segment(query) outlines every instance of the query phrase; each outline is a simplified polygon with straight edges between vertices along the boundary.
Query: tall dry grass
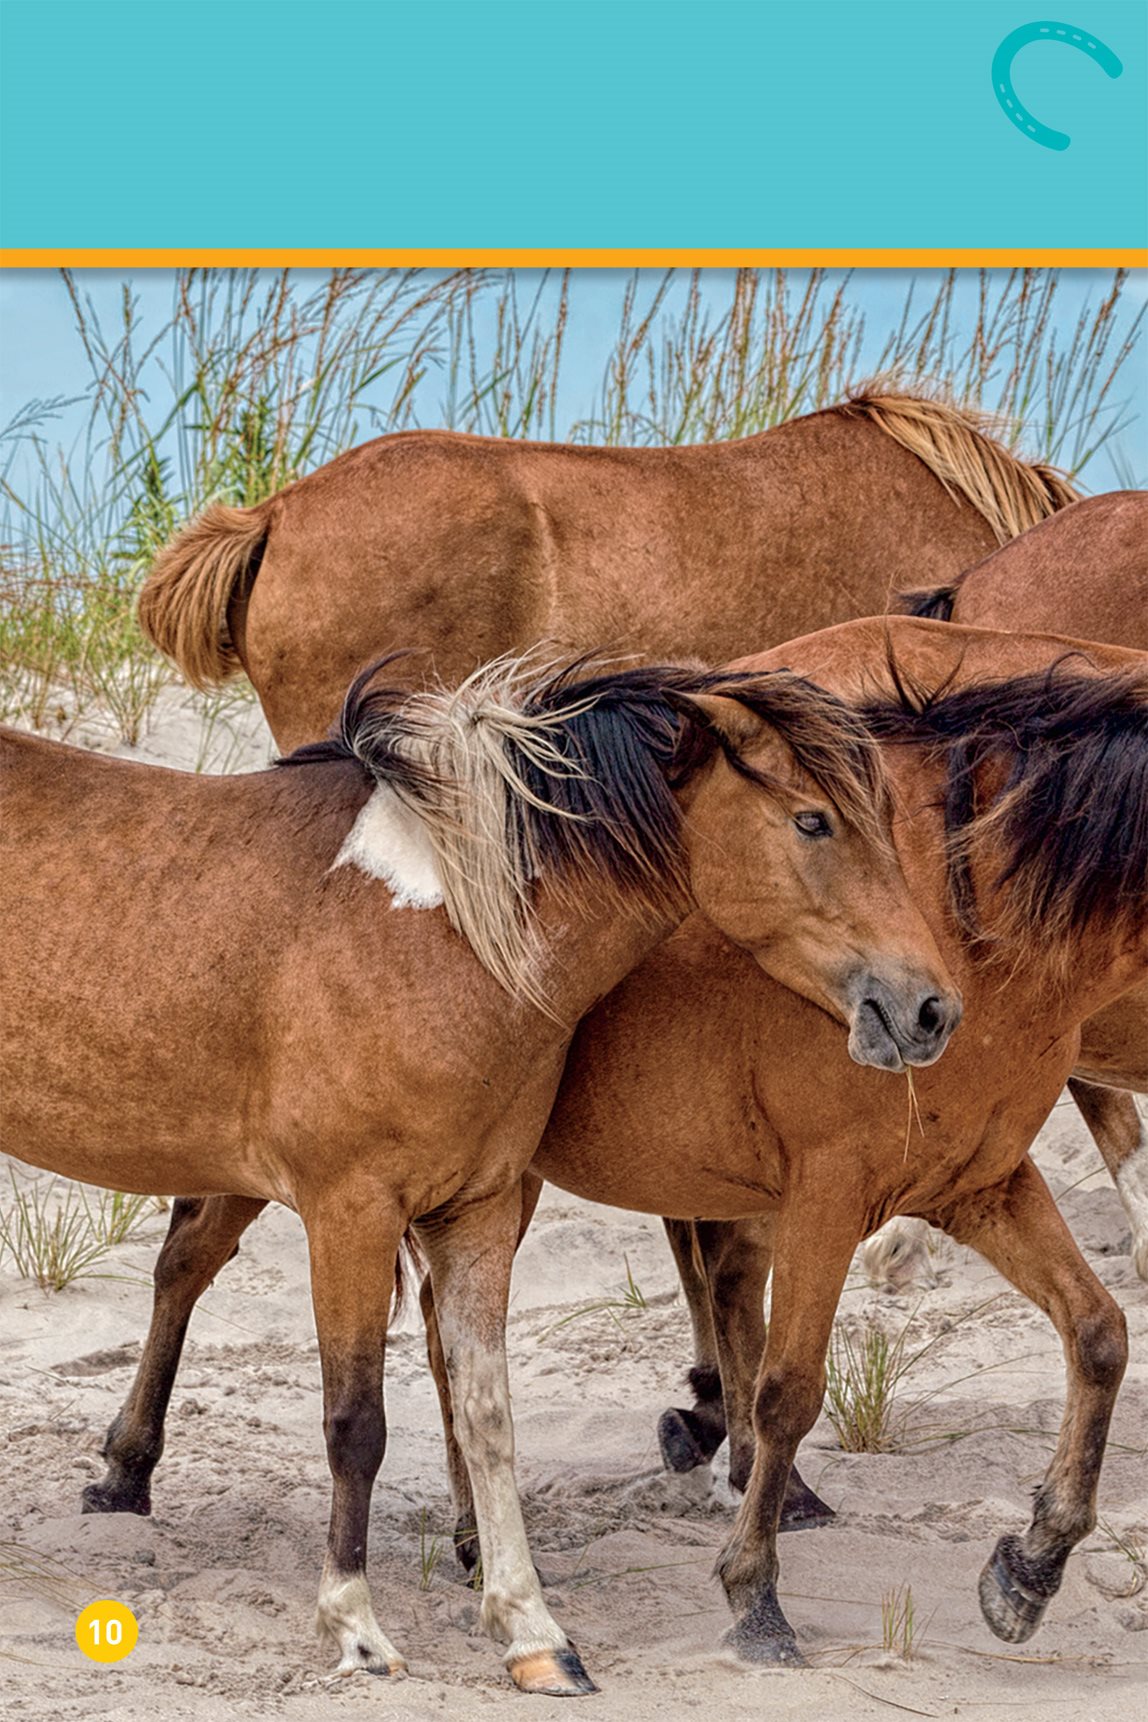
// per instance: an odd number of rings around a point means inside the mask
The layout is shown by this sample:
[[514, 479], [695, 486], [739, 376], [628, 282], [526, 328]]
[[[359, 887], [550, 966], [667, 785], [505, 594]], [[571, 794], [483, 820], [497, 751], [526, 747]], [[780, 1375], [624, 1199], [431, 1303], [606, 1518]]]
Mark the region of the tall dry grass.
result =
[[411, 424], [417, 390], [432, 363], [440, 363], [446, 309], [459, 283], [416, 271], [334, 270], [317, 285], [281, 272], [186, 270], [174, 273], [172, 313], [158, 330], [142, 326], [136, 299], [125, 288], [115, 326], [107, 328], [71, 271], [62, 273], [87, 374], [85, 429], [69, 453], [47, 441], [52, 415], [70, 403], [50, 402], [27, 408], [5, 434], [8, 455], [0, 480], [4, 503], [0, 550], [0, 715], [61, 727], [94, 707], [108, 714], [118, 738], [134, 744], [170, 671], [142, 640], [135, 622], [135, 595], [155, 554], [183, 521], [214, 497], [240, 505], [256, 503], [375, 430]]
[[676, 443], [750, 435], [841, 398], [864, 368], [908, 384], [923, 380], [998, 414], [1006, 437], [1079, 476], [1129, 423], [1130, 368], [1143, 317], [1128, 307], [1126, 274], [1115, 272], [1099, 301], [1068, 324], [1060, 318], [1057, 272], [1019, 271], [975, 276], [976, 309], [958, 314], [958, 275], [907, 283], [901, 307], [883, 341], [873, 341], [849, 277], [743, 270], [714, 281], [699, 273], [629, 277], [597, 385], [568, 375], [576, 297], [569, 274], [530, 282], [512, 273], [337, 270], [320, 278], [254, 271], [186, 270], [173, 274], [171, 314], [160, 327], [145, 327], [136, 299], [125, 289], [113, 327], [104, 325], [76, 276], [63, 274], [86, 375], [84, 431], [69, 452], [52, 442], [53, 418], [68, 402], [29, 402], [0, 438], [0, 715], [64, 732], [76, 717], [99, 710], [118, 739], [138, 741], [169, 672], [141, 639], [135, 623], [135, 594], [153, 555], [183, 521], [213, 499], [252, 504], [370, 434], [431, 422], [483, 434], [612, 443]]

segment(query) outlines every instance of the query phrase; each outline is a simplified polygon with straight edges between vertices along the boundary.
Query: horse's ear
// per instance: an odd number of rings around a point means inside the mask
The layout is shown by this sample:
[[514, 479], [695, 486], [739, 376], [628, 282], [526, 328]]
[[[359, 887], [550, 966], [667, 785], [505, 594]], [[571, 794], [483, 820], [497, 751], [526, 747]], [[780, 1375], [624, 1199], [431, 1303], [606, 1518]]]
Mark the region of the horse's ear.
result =
[[765, 721], [739, 700], [720, 695], [700, 693], [681, 695], [680, 706], [687, 717], [740, 753], [762, 737], [766, 727]]

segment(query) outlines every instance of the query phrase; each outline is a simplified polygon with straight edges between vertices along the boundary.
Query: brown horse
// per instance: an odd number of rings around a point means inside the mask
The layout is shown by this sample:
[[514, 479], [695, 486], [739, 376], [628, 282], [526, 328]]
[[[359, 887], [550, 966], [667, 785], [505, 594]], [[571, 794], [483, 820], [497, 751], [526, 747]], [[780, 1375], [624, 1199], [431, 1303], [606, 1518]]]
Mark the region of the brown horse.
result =
[[1024, 626], [1123, 645], [1139, 650], [1148, 650], [1148, 491], [1115, 491], [1078, 501], [970, 568], [950, 585], [898, 594], [893, 607], [903, 613], [1003, 630]]
[[[961, 576], [951, 587], [903, 594], [896, 605], [905, 612], [980, 627], [1042, 629], [1148, 651], [1148, 492], [1113, 492], [1076, 503]], [[1112, 1175], [1132, 1229], [1132, 1258], [1139, 1276], [1148, 1281], [1148, 1136], [1129, 1090], [1148, 1095], [1148, 987], [1138, 987], [1083, 1030], [1081, 1060], [1068, 1086]], [[901, 1246], [903, 1271], [905, 1238], [903, 1233], [891, 1246]]]
[[279, 746], [289, 748], [324, 733], [352, 676], [369, 656], [405, 640], [430, 647], [438, 675], [453, 683], [485, 660], [547, 638], [575, 651], [602, 644], [663, 659], [689, 655], [719, 663], [754, 646], [885, 609], [892, 585], [947, 584], [994, 548], [1074, 499], [1070, 485], [1049, 467], [1022, 462], [989, 434], [979, 415], [911, 395], [871, 392], [741, 441], [673, 449], [559, 446], [420, 431], [388, 436], [356, 448], [252, 509], [212, 506], [162, 553], [140, 594], [142, 628], [195, 685], [211, 685], [242, 667], [251, 678]]
[[[916, 1080], [924, 1135], [906, 1137], [906, 1095], [851, 1066], [829, 1018], [770, 981], [696, 917], [633, 972], [578, 1028], [551, 1118], [524, 1190], [524, 1224], [544, 1176], [592, 1198], [663, 1214], [771, 1217], [770, 1236], [757, 1229], [758, 1283], [737, 1255], [724, 1281], [720, 1227], [697, 1227], [717, 1311], [727, 1291], [742, 1298], [727, 1325], [732, 1354], [722, 1359], [731, 1408], [732, 1476], [750, 1487], [723, 1571], [738, 1618], [734, 1641], [751, 1657], [794, 1661], [794, 1640], [776, 1604], [774, 1536], [784, 1500], [797, 1521], [824, 1511], [790, 1470], [797, 1443], [820, 1408], [826, 1337], [854, 1245], [895, 1211], [921, 1213], [979, 1249], [1050, 1314], [1065, 1341], [1071, 1389], [1061, 1442], [1025, 1539], [1003, 1543], [982, 1596], [991, 1625], [1004, 1636], [1026, 1636], [1055, 1590], [1069, 1549], [1091, 1524], [1100, 1453], [1124, 1358], [1123, 1318], [1078, 1253], [1026, 1151], [1076, 1059], [1080, 1017], [1100, 1014], [1145, 967], [1147, 826], [1128, 824], [1128, 808], [1143, 803], [1148, 762], [1148, 668], [1139, 654], [1087, 647], [1088, 659], [1053, 673], [1063, 640], [1007, 638], [909, 620], [858, 623], [792, 644], [757, 662], [798, 665], [869, 697], [873, 721], [903, 744], [894, 763], [904, 815], [899, 839], [920, 901], [926, 904], [969, 994], [968, 1022], [935, 1072]], [[143, 1488], [162, 1444], [163, 1417], [191, 1307], [254, 1216], [240, 1204], [218, 1202], [192, 1216], [186, 1247], [169, 1238], [138, 1382], [112, 1434], [112, 1490], [129, 1460]], [[939, 810], [948, 779], [954, 875], [975, 943], [945, 923], [948, 890]], [[903, 673], [948, 690], [930, 702], [906, 700], [887, 686], [887, 633]], [[447, 1453], [463, 1534], [474, 1523], [467, 1464], [451, 1437]], [[449, 1427], [451, 1407], [429, 1286], [423, 1288], [431, 1350]], [[761, 1294], [777, 1246], [770, 1347], [761, 1366]], [[997, 892], [993, 878], [1013, 867], [1013, 878]]]
[[243, 668], [251, 678], [280, 748], [323, 734], [352, 675], [366, 659], [398, 639], [416, 639], [431, 651], [413, 664], [454, 681], [494, 652], [521, 650], [543, 636], [581, 650], [606, 638], [646, 653], [725, 659], [763, 638], [778, 640], [885, 608], [893, 588], [926, 579], [951, 583], [990, 549], [1073, 502], [1074, 491], [1052, 468], [1020, 460], [995, 440], [981, 416], [917, 395], [882, 392], [875, 386], [837, 406], [741, 441], [701, 447], [646, 449], [561, 447], [424, 431], [385, 437], [353, 450], [254, 509], [212, 508], [177, 537], [157, 562], [140, 595], [140, 625], [195, 685], [212, 685]]
[[[1010, 543], [945, 587], [898, 593], [893, 607], [902, 613], [995, 629], [1036, 628], [1148, 651], [1148, 492], [1112, 492], [1077, 502]], [[1068, 1086], [1114, 1180], [1132, 1230], [1132, 1260], [1140, 1277], [1148, 1280], [1148, 1136], [1130, 1091], [1148, 1094], [1148, 988], [1135, 989], [1083, 1031], [1081, 1062]], [[725, 1431], [717, 1385], [715, 1345], [704, 1285], [691, 1267], [695, 1247], [690, 1232], [671, 1222], [666, 1227], [691, 1308], [696, 1348], [695, 1379], [708, 1395], [695, 1409], [667, 1411], [660, 1423], [663, 1451], [671, 1468], [688, 1469], [711, 1458]], [[885, 1227], [866, 1244], [862, 1259], [873, 1284], [895, 1286], [930, 1284], [929, 1229], [922, 1221], [897, 1220]], [[737, 1250], [731, 1238], [722, 1240], [727, 1280]], [[742, 1242], [751, 1265], [758, 1250], [746, 1235]]]
[[[946, 587], [898, 593], [894, 606], [903, 613], [995, 629], [1032, 628], [1091, 637], [1138, 650], [1148, 650], [1148, 492], [1115, 492], [1077, 502], [1001, 549]], [[668, 1468], [684, 1471], [709, 1462], [728, 1432], [721, 1385], [731, 1351], [757, 1357], [761, 1330], [760, 1296], [771, 1253], [772, 1222], [768, 1219], [695, 1232], [690, 1223], [666, 1220], [667, 1234], [690, 1309], [695, 1358], [688, 1377], [696, 1398], [692, 1407], [670, 1407], [658, 1420], [659, 1443]], [[1148, 1135], [1130, 1091], [1148, 1094], [1148, 983], [1135, 988], [1083, 1026], [1080, 1058], [1068, 1086], [1110, 1172], [1131, 1225], [1133, 1264], [1141, 1277], [1148, 1280]], [[903, 1218], [890, 1221], [864, 1246], [863, 1263], [875, 1284], [929, 1284], [928, 1224]], [[783, 1522], [793, 1526], [828, 1516], [829, 1509], [795, 1493]], [[752, 1438], [742, 1395], [731, 1407], [731, 1442], [744, 1454]], [[699, 1270], [699, 1255], [709, 1259], [709, 1274]], [[721, 1287], [711, 1309], [711, 1288]]]
[[[9, 731], [0, 742], [4, 783], [4, 1089], [7, 1150], [28, 1163], [106, 1186], [180, 1196], [156, 1274], [159, 1298], [195, 1299], [248, 1221], [272, 1198], [297, 1209], [308, 1235], [333, 1500], [318, 1616], [346, 1671], [396, 1672], [403, 1662], [375, 1619], [364, 1574], [370, 1493], [385, 1448], [382, 1363], [399, 1240], [411, 1229], [429, 1264], [487, 1575], [482, 1614], [520, 1687], [567, 1694], [591, 1689], [581, 1663], [541, 1598], [516, 1495], [504, 1345], [507, 1288], [521, 1214], [520, 1180], [541, 1135], [576, 1021], [696, 905], [766, 966], [849, 1027], [853, 1055], [893, 1069], [938, 1057], [960, 1011], [929, 930], [912, 904], [884, 832], [880, 757], [859, 717], [796, 676], [646, 669], [529, 684], [505, 661], [450, 695], [371, 689], [369, 671], [350, 690], [337, 739], [299, 750], [282, 770], [215, 780], [113, 761]], [[147, 1371], [109, 1435], [110, 1478], [88, 1504], [146, 1510], [147, 1479], [163, 1437], [147, 1410]]]
[[[822, 1517], [822, 1507], [790, 1471], [797, 1444], [820, 1411], [829, 1328], [855, 1244], [893, 1211], [918, 1214], [975, 1248], [1051, 1316], [1065, 1345], [1070, 1387], [1060, 1441], [1024, 1537], [1004, 1537], [982, 1575], [981, 1606], [992, 1630], [1009, 1641], [1029, 1637], [1058, 1587], [1069, 1550], [1091, 1528], [1106, 1427], [1125, 1361], [1124, 1319], [1077, 1250], [1026, 1151], [1079, 1056], [1079, 1024], [1118, 997], [1148, 964], [1148, 657], [1089, 646], [1083, 663], [1049, 670], [1064, 654], [1064, 641], [939, 631], [890, 624], [901, 672], [948, 688], [935, 700], [871, 703], [880, 732], [913, 743], [895, 767], [903, 819], [897, 840], [921, 903], [950, 892], [966, 938], [939, 935], [965, 993], [965, 1025], [942, 1064], [915, 1081], [922, 1128], [906, 1137], [906, 1099], [847, 1069], [817, 1013], [758, 979], [707, 929], [693, 922], [641, 966], [581, 1025], [532, 1173], [584, 1197], [650, 1212], [770, 1217], [747, 1231], [753, 1252], [729, 1247], [734, 1226], [697, 1225], [702, 1270], [712, 1299], [730, 1427], [732, 1479], [748, 1488], [720, 1573], [737, 1618], [731, 1641], [749, 1658], [787, 1662], [800, 1659], [776, 1597], [775, 1533], [784, 1506], [795, 1523]], [[857, 695], [880, 650], [881, 624], [864, 622], [787, 646], [759, 662], [787, 662]], [[946, 888], [936, 827], [941, 799], [948, 805], [950, 869]], [[762, 1363], [762, 1292], [772, 1264], [774, 1279], [768, 1342]], [[1012, 685], [982, 677], [1028, 671]]]

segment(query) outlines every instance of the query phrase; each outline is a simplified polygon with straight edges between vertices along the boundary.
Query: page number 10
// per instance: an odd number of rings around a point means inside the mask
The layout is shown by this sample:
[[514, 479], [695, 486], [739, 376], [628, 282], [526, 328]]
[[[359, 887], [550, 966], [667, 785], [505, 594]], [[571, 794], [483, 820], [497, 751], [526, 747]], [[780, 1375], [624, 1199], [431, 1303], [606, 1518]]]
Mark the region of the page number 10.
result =
[[88, 1605], [76, 1619], [75, 1636], [78, 1647], [89, 1660], [102, 1663], [118, 1662], [131, 1653], [137, 1642], [139, 1629], [137, 1620], [130, 1608], [126, 1605], [111, 1599], [102, 1599]]

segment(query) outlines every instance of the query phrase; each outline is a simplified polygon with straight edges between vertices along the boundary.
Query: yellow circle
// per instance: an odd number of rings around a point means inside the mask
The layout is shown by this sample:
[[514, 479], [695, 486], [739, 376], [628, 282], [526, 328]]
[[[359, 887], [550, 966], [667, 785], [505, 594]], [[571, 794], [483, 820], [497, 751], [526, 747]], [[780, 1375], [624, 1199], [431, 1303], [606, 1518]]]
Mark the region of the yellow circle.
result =
[[92, 1661], [103, 1663], [115, 1663], [129, 1655], [136, 1645], [139, 1629], [137, 1620], [130, 1608], [114, 1600], [102, 1599], [89, 1604], [78, 1616], [75, 1628], [75, 1638], [80, 1651]]

